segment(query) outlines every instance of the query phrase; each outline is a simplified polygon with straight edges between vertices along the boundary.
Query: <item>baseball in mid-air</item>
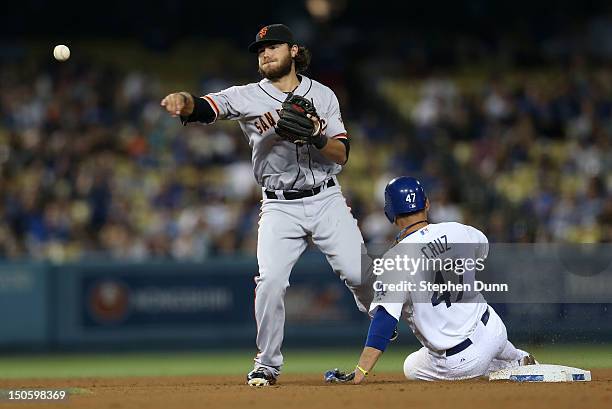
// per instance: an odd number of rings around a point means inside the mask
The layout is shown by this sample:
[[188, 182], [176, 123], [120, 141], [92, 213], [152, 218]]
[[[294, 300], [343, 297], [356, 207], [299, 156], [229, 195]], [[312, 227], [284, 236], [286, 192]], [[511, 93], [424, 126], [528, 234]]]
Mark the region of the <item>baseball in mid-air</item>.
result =
[[70, 49], [65, 45], [56, 45], [53, 51], [54, 58], [59, 61], [66, 61], [70, 56]]

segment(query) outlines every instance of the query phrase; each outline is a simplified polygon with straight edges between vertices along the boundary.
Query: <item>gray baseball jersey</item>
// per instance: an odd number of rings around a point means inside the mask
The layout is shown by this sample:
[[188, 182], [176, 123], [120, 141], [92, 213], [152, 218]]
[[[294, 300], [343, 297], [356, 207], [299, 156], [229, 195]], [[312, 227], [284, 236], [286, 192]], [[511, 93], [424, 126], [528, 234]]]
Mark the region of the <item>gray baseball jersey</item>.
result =
[[[209, 102], [216, 114], [215, 120], [220, 119], [237, 120], [252, 150], [252, 160], [255, 179], [262, 186], [271, 190], [306, 190], [320, 185], [326, 180], [340, 172], [343, 167], [326, 158], [315, 148], [309, 145], [298, 145], [283, 140], [275, 133], [275, 129], [282, 103], [288, 95], [279, 90], [266, 78], [257, 83], [231, 87], [219, 92], [206, 95], [202, 97]], [[303, 96], [312, 101], [321, 119], [323, 133], [330, 138], [347, 138], [346, 131], [343, 123], [337, 98], [332, 90], [318, 82], [304, 76], [300, 75], [301, 81], [294, 94]]]

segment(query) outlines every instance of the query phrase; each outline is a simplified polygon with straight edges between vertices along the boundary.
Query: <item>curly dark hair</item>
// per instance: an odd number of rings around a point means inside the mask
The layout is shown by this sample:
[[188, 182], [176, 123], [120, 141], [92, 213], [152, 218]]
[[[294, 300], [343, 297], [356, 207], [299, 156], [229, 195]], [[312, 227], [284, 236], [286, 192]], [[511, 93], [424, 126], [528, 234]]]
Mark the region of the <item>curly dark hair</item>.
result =
[[304, 46], [298, 46], [298, 53], [294, 59], [295, 63], [295, 68], [297, 73], [301, 73], [305, 72], [308, 68], [310, 64], [311, 60], [311, 51]]

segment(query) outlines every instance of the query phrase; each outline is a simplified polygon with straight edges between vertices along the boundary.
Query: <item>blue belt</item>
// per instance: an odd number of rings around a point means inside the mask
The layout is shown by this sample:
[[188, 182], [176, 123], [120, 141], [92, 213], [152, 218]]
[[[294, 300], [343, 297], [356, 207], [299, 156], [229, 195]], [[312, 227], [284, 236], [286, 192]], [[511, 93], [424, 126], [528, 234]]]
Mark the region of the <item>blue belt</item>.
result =
[[[468, 338], [455, 346], [447, 350], [446, 351], [446, 357], [448, 357], [456, 354], [463, 351], [464, 350], [474, 343]], [[486, 326], [488, 322], [490, 315], [489, 311], [487, 306], [487, 310], [484, 313], [481, 318], [481, 322]]]
[[[289, 191], [283, 191], [283, 196], [285, 200], [294, 200], [313, 196], [319, 194], [324, 186], [328, 188], [335, 186], [334, 178], [332, 178], [325, 182], [321, 185], [309, 190]], [[266, 190], [265, 194], [268, 199], [279, 199], [279, 198], [274, 191]]]

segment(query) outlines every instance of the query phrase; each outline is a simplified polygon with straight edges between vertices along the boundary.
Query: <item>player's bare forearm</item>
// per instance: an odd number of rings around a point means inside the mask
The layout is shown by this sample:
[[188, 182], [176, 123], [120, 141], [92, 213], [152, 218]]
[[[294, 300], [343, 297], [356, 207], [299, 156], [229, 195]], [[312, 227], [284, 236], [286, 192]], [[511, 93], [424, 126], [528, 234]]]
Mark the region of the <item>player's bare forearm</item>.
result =
[[324, 147], [320, 151], [326, 158], [332, 161], [341, 165], [345, 164], [347, 160], [346, 153], [346, 148], [344, 144], [338, 140], [330, 138]]
[[192, 114], [194, 109], [194, 101], [192, 96], [189, 92], [181, 91], [183, 92], [172, 93], [163, 98], [160, 105], [166, 109], [168, 113], [174, 117], [179, 116], [188, 116]]
[[[372, 370], [383, 352], [375, 348], [370, 347], [366, 346], [363, 351], [360, 357], [358, 365], [360, 368], [368, 372]], [[359, 384], [365, 379], [366, 375], [357, 367], [355, 374], [354, 383]]]

